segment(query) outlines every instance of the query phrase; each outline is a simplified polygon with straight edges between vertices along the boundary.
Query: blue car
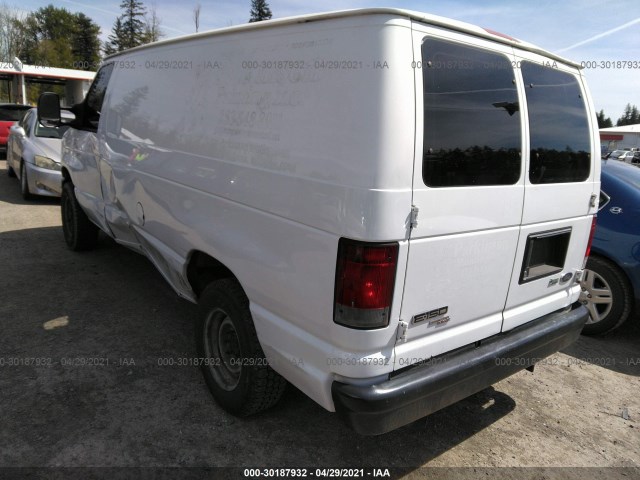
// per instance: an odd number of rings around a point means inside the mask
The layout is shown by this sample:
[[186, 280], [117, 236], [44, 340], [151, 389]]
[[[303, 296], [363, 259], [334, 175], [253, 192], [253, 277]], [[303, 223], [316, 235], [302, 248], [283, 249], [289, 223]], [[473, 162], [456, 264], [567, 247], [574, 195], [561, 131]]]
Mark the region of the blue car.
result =
[[640, 300], [640, 167], [613, 160], [604, 160], [602, 164], [601, 191], [597, 225], [590, 255], [582, 282], [582, 292], [581, 299], [590, 310], [590, 318], [581, 333], [591, 335], [606, 333], [618, 327], [630, 317]]

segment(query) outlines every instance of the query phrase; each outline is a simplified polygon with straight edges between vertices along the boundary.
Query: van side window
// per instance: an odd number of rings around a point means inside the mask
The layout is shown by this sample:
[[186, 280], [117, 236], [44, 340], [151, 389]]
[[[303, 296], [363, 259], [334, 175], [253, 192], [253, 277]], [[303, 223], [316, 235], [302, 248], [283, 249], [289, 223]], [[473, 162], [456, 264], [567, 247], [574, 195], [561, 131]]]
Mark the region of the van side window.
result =
[[529, 179], [532, 184], [538, 184], [568, 182], [580, 182], [586, 180], [590, 173], [590, 133], [586, 108], [578, 82], [575, 76], [550, 67], [526, 61], [522, 61], [522, 72], [526, 93], [530, 130], [530, 162]]
[[99, 118], [107, 87], [113, 68], [113, 63], [102, 66], [97, 73], [87, 95], [85, 103], [86, 107], [85, 115], [86, 113], [85, 121], [89, 127], [96, 129], [98, 126]]
[[422, 62], [424, 97], [424, 129], [423, 180], [428, 187], [449, 187], [516, 184], [521, 175], [521, 132], [520, 111], [512, 64], [506, 56], [481, 49], [435, 39], [428, 38], [422, 44]]

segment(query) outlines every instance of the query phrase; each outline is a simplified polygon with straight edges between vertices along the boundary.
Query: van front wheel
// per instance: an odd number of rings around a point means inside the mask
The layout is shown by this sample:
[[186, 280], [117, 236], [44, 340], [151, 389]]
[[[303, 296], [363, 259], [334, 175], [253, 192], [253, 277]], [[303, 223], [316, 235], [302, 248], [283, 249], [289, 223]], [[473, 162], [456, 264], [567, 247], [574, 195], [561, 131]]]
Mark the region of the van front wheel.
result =
[[63, 186], [61, 198], [61, 208], [62, 224], [65, 241], [68, 247], [72, 250], [76, 251], [89, 250], [94, 247], [97, 241], [98, 229], [89, 219], [76, 199], [73, 183], [65, 182]]
[[217, 403], [228, 412], [240, 416], [247, 416], [269, 408], [278, 402], [286, 388], [286, 381], [269, 366], [258, 340], [249, 308], [249, 301], [239, 284], [234, 279], [223, 279], [211, 283], [202, 293], [199, 304], [199, 314], [196, 329], [196, 339], [201, 368], [206, 382]]

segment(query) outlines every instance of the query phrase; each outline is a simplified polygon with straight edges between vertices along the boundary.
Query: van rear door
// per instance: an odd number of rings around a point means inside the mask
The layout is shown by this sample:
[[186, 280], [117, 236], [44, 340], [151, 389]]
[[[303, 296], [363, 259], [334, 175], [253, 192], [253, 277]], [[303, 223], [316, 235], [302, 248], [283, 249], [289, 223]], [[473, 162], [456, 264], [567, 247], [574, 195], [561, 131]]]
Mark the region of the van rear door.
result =
[[525, 196], [519, 245], [504, 314], [503, 332], [576, 302], [580, 291], [576, 275], [583, 267], [585, 251], [597, 206], [601, 162], [593, 160], [600, 155], [590, 98], [577, 69], [533, 53], [516, 50], [516, 72], [526, 97], [522, 110], [523, 117], [527, 119], [529, 145], [523, 151], [526, 166], [525, 185]]
[[396, 369], [412, 364], [499, 333], [502, 327], [502, 316], [516, 259], [525, 194], [525, 174], [522, 156], [525, 135], [512, 49], [508, 46], [451, 32], [414, 23], [415, 80], [416, 88], [416, 158], [413, 186], [413, 204], [418, 210], [418, 225], [411, 232], [401, 316], [402, 322], [396, 347]]

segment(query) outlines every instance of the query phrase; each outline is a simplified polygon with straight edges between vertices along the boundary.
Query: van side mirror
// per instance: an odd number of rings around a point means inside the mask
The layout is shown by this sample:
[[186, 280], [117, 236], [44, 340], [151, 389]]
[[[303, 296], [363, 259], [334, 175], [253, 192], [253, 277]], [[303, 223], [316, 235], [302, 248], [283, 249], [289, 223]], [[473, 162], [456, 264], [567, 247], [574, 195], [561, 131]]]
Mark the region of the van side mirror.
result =
[[56, 93], [46, 92], [39, 96], [37, 104], [37, 115], [39, 123], [45, 126], [53, 126], [53, 127], [61, 125], [61, 117], [60, 98]]

